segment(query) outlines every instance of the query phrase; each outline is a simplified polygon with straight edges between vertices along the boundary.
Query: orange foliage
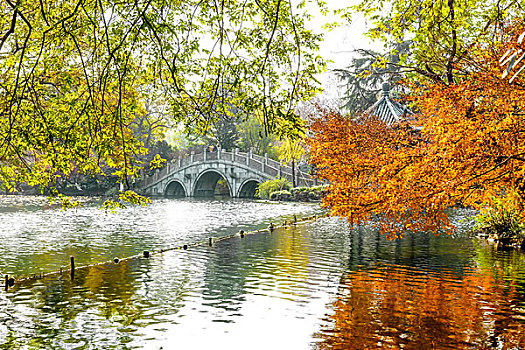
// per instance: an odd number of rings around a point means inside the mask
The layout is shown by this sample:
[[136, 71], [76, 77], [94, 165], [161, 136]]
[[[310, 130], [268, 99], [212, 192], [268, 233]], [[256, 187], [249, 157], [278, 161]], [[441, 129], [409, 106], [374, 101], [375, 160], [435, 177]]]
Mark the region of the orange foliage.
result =
[[[309, 141], [312, 157], [320, 178], [329, 182], [331, 186], [323, 204], [330, 208], [333, 215], [347, 217], [351, 223], [375, 222], [391, 237], [400, 237], [405, 230], [450, 233], [453, 229], [447, 215], [447, 209], [459, 204], [478, 208], [510, 188], [517, 189], [524, 204], [525, 146], [525, 74], [511, 82], [501, 78], [502, 68], [497, 60], [511, 47], [517, 49], [516, 37], [523, 32], [523, 27], [516, 27], [508, 32], [509, 41], [491, 48], [473, 47], [469, 61], [457, 66], [458, 83], [451, 85], [430, 82], [413, 88], [411, 98], [419, 114], [411, 125], [400, 124], [390, 127], [371, 117], [352, 119], [330, 112], [312, 124], [313, 137]], [[524, 218], [525, 208], [519, 208]], [[520, 48], [525, 49], [524, 42]]]

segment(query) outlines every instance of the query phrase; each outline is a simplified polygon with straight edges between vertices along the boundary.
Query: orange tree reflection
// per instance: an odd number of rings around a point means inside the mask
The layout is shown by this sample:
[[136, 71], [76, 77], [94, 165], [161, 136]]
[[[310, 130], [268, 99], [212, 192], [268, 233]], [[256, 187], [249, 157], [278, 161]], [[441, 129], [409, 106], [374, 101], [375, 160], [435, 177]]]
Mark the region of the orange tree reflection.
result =
[[334, 312], [328, 319], [330, 325], [316, 335], [322, 340], [316, 346], [321, 349], [525, 349], [525, 309], [521, 309], [516, 306], [522, 299], [517, 282], [504, 281], [504, 273], [497, 274], [491, 269], [476, 268], [468, 271], [463, 275], [452, 272], [424, 272], [418, 269], [393, 265], [380, 265], [370, 269], [352, 272], [345, 276], [340, 295], [332, 307]]

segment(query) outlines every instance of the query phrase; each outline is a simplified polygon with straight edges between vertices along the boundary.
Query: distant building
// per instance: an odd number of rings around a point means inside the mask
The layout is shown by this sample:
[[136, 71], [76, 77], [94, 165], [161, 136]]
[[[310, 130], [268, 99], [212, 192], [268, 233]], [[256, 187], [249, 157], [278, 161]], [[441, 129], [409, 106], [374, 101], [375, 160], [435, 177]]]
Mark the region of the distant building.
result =
[[382, 87], [382, 95], [380, 99], [372, 106], [366, 110], [365, 114], [371, 116], [375, 116], [388, 125], [392, 125], [401, 122], [410, 120], [413, 115], [413, 112], [409, 110], [406, 106], [394, 100], [390, 96], [390, 85], [385, 82]]

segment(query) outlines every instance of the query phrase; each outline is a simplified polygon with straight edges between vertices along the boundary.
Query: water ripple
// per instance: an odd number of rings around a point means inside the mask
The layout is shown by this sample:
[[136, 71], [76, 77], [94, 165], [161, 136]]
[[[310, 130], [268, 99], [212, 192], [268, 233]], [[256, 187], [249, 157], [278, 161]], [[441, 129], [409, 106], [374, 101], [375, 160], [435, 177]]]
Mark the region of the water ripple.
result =
[[[220, 241], [209, 247], [205, 245], [155, 254], [150, 257], [95, 266], [77, 271], [73, 282], [67, 274], [34, 281], [0, 295], [0, 345], [7, 348], [39, 348], [62, 349], [90, 348], [169, 349], [175, 344], [181, 348], [202, 349], [216, 348], [337, 349], [390, 348], [420, 349], [432, 346], [442, 349], [495, 348], [520, 348], [523, 344], [525, 311], [523, 254], [499, 251], [462, 236], [451, 238], [408, 234], [404, 241], [388, 241], [377, 232], [365, 227], [351, 229], [343, 220], [324, 219], [314, 223]], [[309, 214], [318, 209], [300, 205], [268, 205], [255, 202], [157, 201], [148, 209], [133, 208], [121, 216], [94, 216], [94, 205], [79, 210], [79, 217], [50, 208], [42, 209], [43, 203], [36, 200], [25, 207], [20, 199], [13, 200], [14, 209], [2, 211], [2, 215], [27, 218], [28, 224], [4, 235], [14, 242], [35, 239], [34, 245], [22, 244], [16, 259], [3, 261], [6, 271], [20, 263], [39, 268], [52, 266], [78, 249], [84, 252], [83, 261], [104, 260], [139, 252], [146, 247], [166, 247], [226, 234], [250, 227], [263, 227], [276, 218], [273, 211], [280, 210], [279, 220], [288, 219], [297, 209]], [[40, 253], [43, 246], [56, 250], [56, 254]], [[52, 227], [58, 228], [60, 233], [41, 234]]]

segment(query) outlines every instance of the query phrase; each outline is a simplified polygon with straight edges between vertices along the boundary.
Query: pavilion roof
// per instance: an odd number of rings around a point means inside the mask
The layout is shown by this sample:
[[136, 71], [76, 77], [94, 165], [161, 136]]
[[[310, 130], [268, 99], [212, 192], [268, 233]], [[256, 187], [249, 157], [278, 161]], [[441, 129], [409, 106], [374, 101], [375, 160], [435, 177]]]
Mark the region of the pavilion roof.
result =
[[366, 114], [376, 116], [388, 125], [391, 125], [405, 120], [414, 113], [409, 110], [406, 106], [394, 100], [390, 96], [390, 85], [387, 83], [383, 83], [383, 90], [382, 97], [372, 106], [366, 111]]

